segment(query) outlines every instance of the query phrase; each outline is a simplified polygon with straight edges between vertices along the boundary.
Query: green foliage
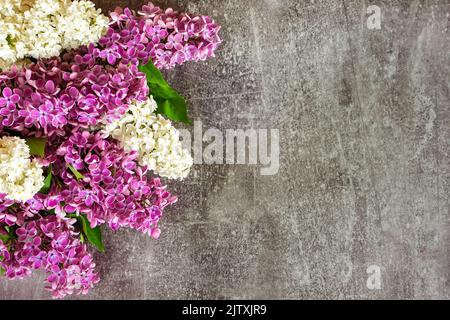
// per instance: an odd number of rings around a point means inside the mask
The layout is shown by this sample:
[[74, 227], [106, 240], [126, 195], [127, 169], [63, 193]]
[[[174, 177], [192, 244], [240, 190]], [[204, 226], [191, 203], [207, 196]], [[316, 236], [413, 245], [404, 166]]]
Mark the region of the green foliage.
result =
[[80, 224], [82, 229], [83, 235], [80, 236], [83, 242], [85, 238], [100, 251], [103, 252], [105, 251], [103, 242], [102, 241], [102, 236], [100, 227], [98, 226], [94, 228], [91, 228], [90, 224], [86, 216], [84, 215], [75, 215], [73, 214], [69, 216], [77, 219]]
[[51, 187], [52, 179], [52, 168], [53, 167], [49, 166], [47, 175], [45, 179], [44, 180], [44, 186], [41, 188], [40, 193], [48, 194], [49, 191]]
[[171, 120], [189, 124], [192, 122], [188, 117], [187, 110], [187, 106], [184, 98], [177, 93], [165, 80], [162, 74], [154, 65], [152, 61], [149, 61], [149, 63], [143, 66], [139, 66], [140, 71], [146, 74], [148, 85], [150, 89], [150, 93], [158, 105], [156, 112], [166, 117]]
[[77, 169], [75, 169], [72, 165], [68, 164], [68, 167], [70, 170], [75, 176], [77, 180], [81, 180], [85, 178], [84, 177]]
[[28, 137], [29, 138], [25, 138], [27, 144], [30, 150], [30, 154], [33, 156], [38, 156], [42, 158], [45, 156], [45, 148], [47, 143], [47, 139], [46, 138], [42, 138]]

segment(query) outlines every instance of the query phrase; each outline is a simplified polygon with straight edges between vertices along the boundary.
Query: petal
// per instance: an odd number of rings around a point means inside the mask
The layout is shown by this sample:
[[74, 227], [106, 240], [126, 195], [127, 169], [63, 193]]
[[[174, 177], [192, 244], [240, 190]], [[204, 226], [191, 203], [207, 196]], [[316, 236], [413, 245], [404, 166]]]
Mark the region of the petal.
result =
[[52, 283], [56, 281], [57, 280], [57, 276], [55, 274], [51, 274], [53, 275], [50, 275], [47, 279], [48, 282]]
[[45, 89], [49, 92], [53, 92], [55, 90], [55, 86], [53, 81], [52, 80], [48, 80], [45, 84]]
[[93, 197], [92, 196], [88, 196], [85, 200], [85, 202], [86, 206], [91, 207], [93, 205], [94, 201]]
[[114, 55], [110, 54], [108, 54], [107, 59], [107, 60], [109, 64], [114, 65], [116, 61], [116, 57]]
[[16, 94], [15, 94], [11, 96], [10, 101], [15, 104], [19, 102], [20, 98], [20, 96]]
[[12, 90], [8, 87], [7, 86], [4, 90], [3, 88], [3, 95], [5, 98], [9, 98], [12, 94]]

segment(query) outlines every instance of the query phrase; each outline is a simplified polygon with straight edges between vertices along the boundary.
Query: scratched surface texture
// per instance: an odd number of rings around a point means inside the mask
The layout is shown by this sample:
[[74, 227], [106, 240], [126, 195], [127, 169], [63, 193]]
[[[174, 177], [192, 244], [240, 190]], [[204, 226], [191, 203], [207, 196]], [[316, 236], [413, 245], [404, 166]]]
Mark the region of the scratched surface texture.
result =
[[[450, 63], [449, 2], [444, 0], [412, 1], [377, 1], [382, 13], [381, 30], [368, 30], [366, 23], [368, 2], [354, 0], [332, 1], [264, 0], [157, 1], [180, 10], [211, 15], [221, 24], [224, 42], [215, 59], [202, 63], [190, 63], [167, 73], [168, 81], [188, 99], [191, 117], [202, 120], [205, 128], [271, 128], [280, 130], [280, 170], [276, 176], [261, 176], [257, 166], [229, 165], [197, 165], [188, 180], [168, 184], [180, 197], [179, 203], [166, 212], [161, 239], [157, 242], [133, 231], [105, 232], [106, 255], [95, 254], [102, 281], [89, 295], [80, 299], [161, 299], [230, 298], [307, 299], [450, 298], [449, 144], [450, 138]], [[50, 296], [43, 288], [43, 274], [35, 274], [32, 278], [21, 281], [0, 280], [0, 299], [46, 299]], [[371, 264], [381, 268], [381, 290], [370, 290], [367, 286], [367, 269]], [[107, 11], [118, 5], [138, 8], [144, 1], [123, 1], [97, 0], [97, 4]]]

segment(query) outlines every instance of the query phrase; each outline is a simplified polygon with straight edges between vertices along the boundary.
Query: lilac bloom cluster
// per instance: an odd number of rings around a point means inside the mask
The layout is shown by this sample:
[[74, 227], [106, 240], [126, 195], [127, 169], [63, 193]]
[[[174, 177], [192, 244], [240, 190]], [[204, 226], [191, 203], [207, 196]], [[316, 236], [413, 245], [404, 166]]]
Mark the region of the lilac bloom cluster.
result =
[[99, 40], [100, 57], [107, 60], [109, 64], [122, 63], [136, 65], [140, 62], [146, 64], [150, 58], [158, 68], [169, 69], [189, 61], [203, 61], [212, 56], [221, 42], [219, 35], [220, 27], [209, 16], [196, 16], [177, 12], [170, 8], [165, 11], [151, 3], [143, 6], [137, 14], [128, 8], [123, 9], [117, 8], [111, 15], [111, 23], [106, 35]]
[[[94, 133], [83, 131], [74, 134], [57, 149], [56, 153], [59, 158], [53, 165], [55, 174], [61, 178], [63, 183], [66, 187], [62, 190], [56, 190], [56, 194], [60, 195], [64, 200], [64, 205], [60, 210], [68, 213], [85, 214], [93, 228], [100, 224], [107, 223], [111, 229], [116, 230], [121, 227], [129, 227], [148, 234], [154, 238], [158, 238], [160, 233], [158, 222], [165, 207], [175, 202], [177, 198], [171, 195], [161, 183], [159, 178], [147, 178], [147, 168], [139, 166], [136, 161], [138, 154], [134, 152], [127, 153], [117, 145], [116, 141], [105, 137], [101, 132]], [[76, 177], [68, 165], [72, 166], [84, 178]]]
[[0, 74], [0, 129], [5, 128], [25, 133], [49, 136], [57, 135], [64, 136], [67, 132], [115, 120], [125, 113], [132, 100], [145, 101], [149, 93], [145, 75], [137, 70], [139, 63], [146, 64], [151, 58], [157, 67], [167, 69], [188, 61], [205, 60], [213, 55], [221, 41], [218, 35], [220, 28], [209, 16], [193, 16], [168, 9], [164, 11], [150, 3], [136, 14], [130, 9], [117, 9], [111, 13], [111, 23], [106, 35], [101, 38], [98, 44], [92, 44], [51, 59], [42, 59], [26, 67], [20, 69], [16, 67]]
[[48, 194], [38, 193], [31, 199], [23, 203], [10, 200], [0, 193], [0, 268], [9, 279], [28, 277], [35, 269], [45, 269], [48, 274], [46, 279], [47, 287], [55, 298], [62, 298], [70, 294], [86, 294], [99, 280], [92, 257], [87, 251], [86, 245], [80, 242], [79, 231], [75, 229], [76, 216], [85, 215], [92, 228], [105, 223], [114, 230], [124, 227], [132, 228], [157, 239], [161, 232], [157, 225], [165, 207], [176, 202], [177, 198], [169, 193], [161, 183], [159, 178], [148, 177], [146, 167], [139, 166], [136, 161], [137, 152], [126, 153], [114, 139], [108, 138], [100, 131], [94, 132], [82, 131], [74, 133], [65, 140], [61, 138], [54, 139], [43, 162], [51, 166], [54, 181]]
[[127, 66], [122, 64], [113, 66], [97, 63], [99, 51], [93, 44], [86, 48], [82, 48], [75, 52], [68, 53], [61, 57], [45, 60], [40, 60], [25, 69], [14, 68], [0, 75], [0, 86], [2, 97], [0, 101], [0, 128], [7, 128], [24, 133], [28, 132], [48, 136], [58, 135], [63, 136], [79, 127], [84, 128], [95, 125], [104, 120], [109, 121], [116, 119], [125, 113], [128, 108], [128, 103], [133, 100], [145, 100], [149, 93], [145, 75], [137, 70], [137, 66]]
[[[30, 275], [33, 270], [44, 269], [47, 273], [46, 288], [52, 292], [53, 297], [62, 298], [71, 294], [86, 294], [100, 279], [94, 270], [95, 264], [91, 256], [87, 251], [86, 245], [81, 243], [74, 227], [75, 219], [61, 219], [55, 215], [42, 216], [37, 214], [20, 226], [11, 227], [14, 235], [5, 243], [0, 239], [0, 254], [1, 258], [0, 265], [9, 279], [22, 278]], [[4, 228], [0, 228], [3, 234], [7, 233]]]
[[14, 205], [15, 201], [10, 199], [6, 198], [6, 194], [4, 194], [0, 193], [0, 225], [3, 224], [8, 226], [12, 226], [16, 223], [17, 219], [16, 215], [10, 213], [9, 211], [9, 207], [13, 205]]

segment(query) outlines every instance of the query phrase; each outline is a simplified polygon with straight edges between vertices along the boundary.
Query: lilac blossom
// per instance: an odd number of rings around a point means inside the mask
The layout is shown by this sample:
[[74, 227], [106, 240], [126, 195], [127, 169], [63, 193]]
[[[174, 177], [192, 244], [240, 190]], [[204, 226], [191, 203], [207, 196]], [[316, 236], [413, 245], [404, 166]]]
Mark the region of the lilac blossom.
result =
[[123, 9], [117, 8], [111, 15], [110, 27], [105, 35], [99, 40], [100, 56], [111, 64], [118, 62], [136, 64], [141, 63], [146, 64], [150, 58], [158, 68], [169, 69], [189, 61], [202, 61], [214, 56], [214, 52], [222, 41], [218, 35], [220, 28], [209, 16], [196, 16], [177, 12], [172, 9], [164, 10], [150, 3], [136, 13], [128, 8]]
[[[79, 227], [75, 226], [76, 220], [73, 215], [85, 215], [93, 228], [104, 223], [114, 230], [124, 227], [129, 227], [157, 239], [161, 232], [157, 224], [162, 217], [164, 208], [176, 201], [176, 197], [172, 196], [161, 183], [158, 178], [147, 177], [147, 168], [139, 166], [136, 161], [137, 156], [135, 152], [127, 153], [119, 147], [117, 141], [106, 137], [100, 132], [81, 131], [64, 138], [51, 139], [47, 155], [43, 162], [52, 165], [53, 183], [48, 194], [38, 193], [30, 200], [24, 203], [15, 202], [0, 194], [0, 236], [7, 241], [0, 240], [0, 268], [4, 270], [6, 278], [12, 279], [28, 277], [35, 269], [43, 269], [47, 272], [46, 287], [55, 298], [62, 298], [70, 294], [86, 294], [99, 280], [92, 257], [87, 250], [87, 245], [80, 242]], [[73, 166], [82, 175], [82, 179], [76, 177], [68, 166]]]
[[[158, 178], [147, 178], [148, 171], [146, 167], [140, 167], [137, 163], [137, 152], [127, 153], [117, 145], [117, 141], [106, 137], [101, 132], [93, 133], [85, 131], [75, 133], [57, 149], [56, 153], [59, 158], [53, 165], [56, 173], [67, 187], [60, 193], [64, 199], [64, 205], [59, 205], [56, 210], [78, 214], [85, 214], [90, 222], [91, 227], [106, 223], [114, 230], [124, 227], [129, 227], [147, 234], [155, 238], [159, 236], [158, 222], [162, 215], [163, 209], [176, 201], [176, 197], [172, 196], [161, 183]], [[84, 178], [79, 180], [66, 165], [72, 165]]]
[[150, 3], [142, 8], [137, 14], [127, 8], [123, 10], [119, 8], [112, 12], [110, 27], [98, 44], [92, 44], [69, 52], [60, 57], [41, 59], [27, 67], [21, 68], [13, 67], [8, 71], [0, 73], [0, 129], [5, 128], [31, 135], [63, 136], [80, 128], [85, 128], [105, 122], [111, 122], [124, 114], [132, 100], [144, 101], [149, 93], [145, 75], [137, 70], [138, 64], [145, 64], [151, 59], [158, 68], [172, 68], [187, 61], [200, 61], [212, 57], [221, 40], [218, 34], [220, 27], [208, 16], [193, 16], [176, 12], [171, 9], [162, 10]]
[[47, 273], [46, 288], [52, 292], [53, 297], [62, 298], [70, 294], [86, 294], [99, 280], [98, 274], [94, 271], [95, 266], [92, 257], [87, 251], [86, 245], [81, 243], [74, 227], [75, 219], [61, 219], [54, 215], [43, 216], [39, 214], [19, 226], [14, 226], [15, 234], [5, 245], [0, 239], [0, 266], [5, 272], [5, 276], [10, 279], [23, 278], [30, 275], [35, 269], [44, 269]]
[[149, 91], [144, 74], [138, 71], [137, 66], [128, 66], [121, 64], [114, 66], [103, 64], [98, 56], [100, 51], [91, 45], [74, 52], [69, 53], [60, 58], [55, 58], [48, 60], [41, 60], [20, 71], [16, 68], [0, 74], [0, 87], [3, 96], [0, 100], [0, 127], [4, 127], [30, 135], [63, 136], [70, 131], [99, 124], [103, 121], [111, 121], [118, 118], [126, 112], [129, 102], [133, 100], [144, 100], [148, 95]]

